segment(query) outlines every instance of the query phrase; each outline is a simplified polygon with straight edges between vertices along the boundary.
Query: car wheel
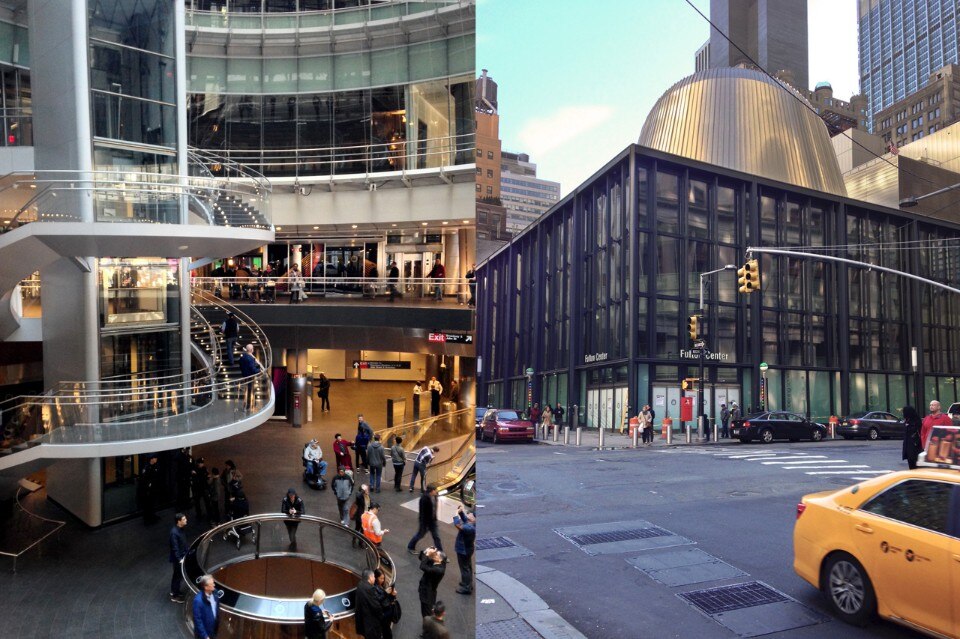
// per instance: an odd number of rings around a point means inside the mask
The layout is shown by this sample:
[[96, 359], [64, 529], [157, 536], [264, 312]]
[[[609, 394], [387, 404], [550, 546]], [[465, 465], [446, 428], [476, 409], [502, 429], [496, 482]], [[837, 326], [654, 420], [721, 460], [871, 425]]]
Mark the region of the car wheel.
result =
[[492, 439], [492, 443], [497, 445], [499, 441], [498, 436], [498, 432], [495, 430], [493, 433]]
[[764, 428], [760, 433], [760, 439], [762, 443], [767, 444], [771, 443], [774, 438], [774, 434], [771, 428]]
[[811, 437], [812, 441], [817, 442], [821, 441], [823, 438], [823, 434], [819, 429], [815, 429], [812, 433]]
[[864, 626], [876, 613], [876, 598], [868, 576], [860, 563], [848, 553], [838, 553], [829, 557], [824, 567], [821, 582], [824, 593], [834, 613], [844, 621], [853, 625]]
[[868, 439], [872, 441], [876, 441], [876, 440], [880, 439], [879, 433], [878, 429], [871, 427], [868, 432]]

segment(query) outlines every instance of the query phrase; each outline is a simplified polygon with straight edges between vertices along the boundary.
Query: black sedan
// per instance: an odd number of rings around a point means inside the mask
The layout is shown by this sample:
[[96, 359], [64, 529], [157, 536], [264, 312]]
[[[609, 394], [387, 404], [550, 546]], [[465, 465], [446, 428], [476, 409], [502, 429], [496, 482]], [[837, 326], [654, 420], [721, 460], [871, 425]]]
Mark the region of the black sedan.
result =
[[904, 435], [904, 422], [892, 414], [881, 411], [862, 411], [853, 414], [841, 420], [837, 428], [837, 434], [845, 439], [864, 438], [871, 440], [877, 440], [883, 438], [893, 438], [902, 439]]
[[486, 413], [489, 409], [485, 407], [476, 407], [475, 412], [475, 434], [477, 439], [480, 439], [481, 435], [483, 418]]
[[777, 411], [759, 413], [733, 421], [731, 436], [739, 439], [741, 443], [747, 443], [754, 440], [758, 440], [763, 443], [769, 443], [777, 439], [784, 439], [792, 441], [807, 439], [814, 441], [821, 441], [827, 433], [827, 426], [811, 421], [800, 415], [794, 413]]

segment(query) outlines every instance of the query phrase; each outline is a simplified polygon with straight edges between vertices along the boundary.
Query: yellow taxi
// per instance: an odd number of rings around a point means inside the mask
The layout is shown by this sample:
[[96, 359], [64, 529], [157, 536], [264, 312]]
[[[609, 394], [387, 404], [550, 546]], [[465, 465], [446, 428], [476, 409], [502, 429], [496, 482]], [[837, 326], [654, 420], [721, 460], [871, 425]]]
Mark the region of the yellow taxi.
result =
[[914, 470], [891, 473], [839, 490], [806, 495], [797, 507], [797, 518], [794, 530], [794, 569], [799, 576], [822, 591], [837, 616], [850, 623], [863, 626], [875, 615], [903, 624], [935, 637], [960, 637], [960, 469], [960, 465], [950, 468], [921, 467]]

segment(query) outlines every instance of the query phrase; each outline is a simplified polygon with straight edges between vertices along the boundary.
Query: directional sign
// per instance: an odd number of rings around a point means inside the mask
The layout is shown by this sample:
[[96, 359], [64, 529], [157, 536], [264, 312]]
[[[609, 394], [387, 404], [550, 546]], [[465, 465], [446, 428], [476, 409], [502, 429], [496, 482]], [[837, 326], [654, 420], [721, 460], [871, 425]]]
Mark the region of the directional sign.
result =
[[428, 334], [428, 342], [447, 343], [452, 343], [473, 344], [473, 335], [466, 333], [449, 333], [436, 332]]
[[704, 349], [705, 347], [705, 341], [703, 340], [696, 340], [693, 345], [695, 349]]
[[411, 361], [394, 361], [372, 360], [353, 360], [353, 369], [389, 370], [411, 369]]

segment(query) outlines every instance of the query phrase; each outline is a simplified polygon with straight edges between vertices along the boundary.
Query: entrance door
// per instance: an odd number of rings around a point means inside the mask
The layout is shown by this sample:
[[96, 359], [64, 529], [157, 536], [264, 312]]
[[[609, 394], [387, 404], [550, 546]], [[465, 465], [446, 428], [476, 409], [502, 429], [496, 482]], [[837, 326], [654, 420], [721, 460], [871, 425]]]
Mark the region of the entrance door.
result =
[[600, 418], [599, 427], [606, 430], [612, 428], [614, 421], [613, 417], [614, 403], [614, 389], [610, 388], [605, 388], [600, 390]]
[[614, 403], [613, 428], [627, 430], [627, 417], [624, 412], [627, 408], [627, 387], [618, 387], [614, 389]]
[[589, 389], [587, 392], [586, 428], [597, 428], [600, 422], [600, 389]]
[[680, 411], [680, 405], [681, 389], [675, 386], [666, 387], [666, 391], [667, 407], [664, 416], [672, 417], [675, 421], [679, 421]]

